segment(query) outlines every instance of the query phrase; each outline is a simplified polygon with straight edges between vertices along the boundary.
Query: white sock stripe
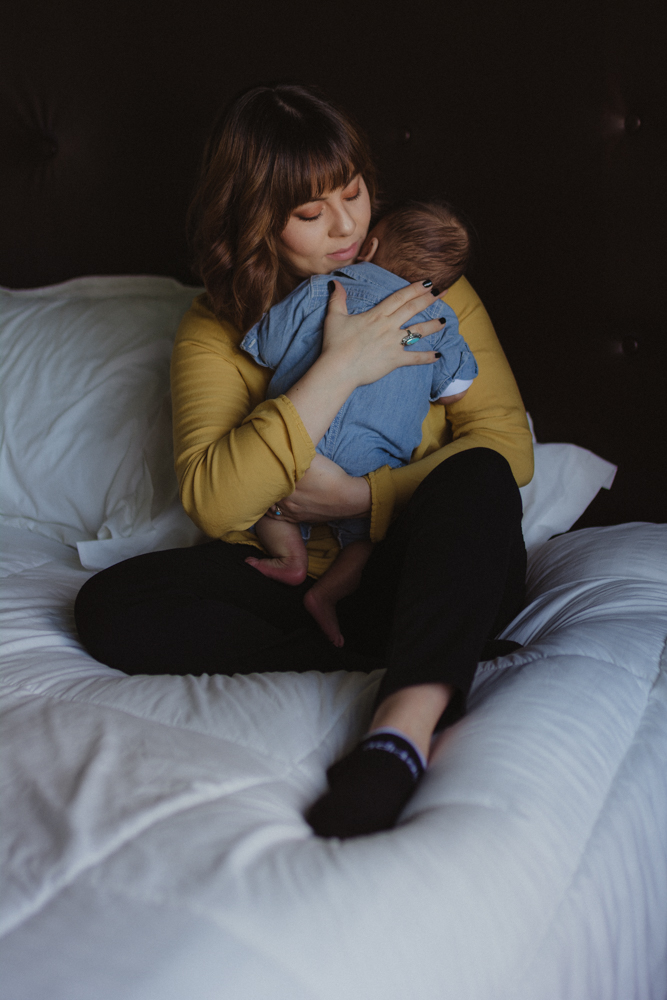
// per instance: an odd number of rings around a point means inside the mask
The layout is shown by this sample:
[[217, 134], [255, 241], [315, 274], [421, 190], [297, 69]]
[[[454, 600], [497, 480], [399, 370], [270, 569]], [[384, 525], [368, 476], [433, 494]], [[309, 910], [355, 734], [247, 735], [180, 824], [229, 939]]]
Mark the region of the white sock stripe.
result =
[[403, 732], [395, 728], [386, 726], [372, 730], [367, 733], [365, 738], [378, 736], [382, 734], [387, 734], [397, 736], [404, 740], [413, 748], [415, 753], [425, 771], [427, 768], [427, 760], [417, 745]]
[[396, 756], [406, 764], [416, 782], [422, 773], [408, 751], [402, 750], [388, 737], [387, 739], [375, 739], [366, 741], [362, 746], [362, 750], [382, 750], [390, 753]]

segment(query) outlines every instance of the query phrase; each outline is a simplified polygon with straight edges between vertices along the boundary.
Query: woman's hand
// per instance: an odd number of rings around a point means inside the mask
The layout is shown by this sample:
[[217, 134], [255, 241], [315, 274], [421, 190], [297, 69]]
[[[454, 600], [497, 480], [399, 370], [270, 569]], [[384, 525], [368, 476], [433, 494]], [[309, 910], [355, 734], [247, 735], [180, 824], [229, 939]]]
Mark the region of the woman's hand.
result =
[[[374, 382], [399, 367], [434, 363], [437, 357], [434, 351], [407, 351], [401, 341], [407, 332], [401, 326], [430, 304], [438, 290], [430, 288], [431, 283], [416, 282], [397, 291], [366, 312], [353, 315], [347, 313], [345, 290], [340, 283], [331, 281], [334, 285], [324, 326], [322, 353], [309, 370], [285, 395], [292, 401], [315, 447], [319, 443], [340, 408], [354, 389], [361, 385]], [[442, 328], [439, 319], [413, 325], [410, 330], [425, 336]]]
[[275, 505], [267, 513], [268, 517], [293, 522], [325, 522], [332, 519], [369, 516], [371, 504], [370, 486], [365, 478], [349, 476], [339, 465], [316, 453], [309, 469], [297, 484], [293, 493], [279, 502], [278, 506], [283, 515], [275, 515]]
[[[431, 282], [416, 282], [393, 293], [368, 311], [350, 316], [347, 311], [345, 290], [340, 283], [331, 281], [335, 288], [331, 295], [323, 333], [322, 359], [331, 363], [344, 364], [356, 386], [372, 383], [399, 367], [433, 363], [437, 357], [433, 351], [407, 351], [401, 341], [407, 332], [401, 326], [433, 302], [438, 289], [431, 290]], [[438, 319], [412, 325], [409, 331], [425, 336], [436, 332], [442, 328]]]

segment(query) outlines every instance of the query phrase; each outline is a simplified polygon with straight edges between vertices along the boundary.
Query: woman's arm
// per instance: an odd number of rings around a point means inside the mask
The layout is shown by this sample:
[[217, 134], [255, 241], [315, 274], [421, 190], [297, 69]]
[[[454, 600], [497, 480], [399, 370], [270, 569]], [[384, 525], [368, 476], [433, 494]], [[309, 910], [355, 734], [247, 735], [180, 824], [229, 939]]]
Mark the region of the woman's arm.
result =
[[272, 503], [292, 490], [309, 465], [316, 450], [293, 406], [285, 397], [268, 401], [264, 399], [271, 371], [259, 366], [238, 347], [241, 337], [231, 324], [221, 324], [201, 300], [196, 300], [181, 322], [173, 351], [171, 371], [175, 464], [183, 506], [195, 523], [211, 537], [221, 537], [230, 531], [243, 530], [257, 521]]
[[[247, 528], [258, 520], [272, 504], [290, 495], [310, 465], [315, 454], [314, 442], [319, 441], [350, 392], [358, 385], [375, 380], [401, 364], [432, 363], [434, 352], [408, 353], [400, 346], [400, 325], [433, 299], [421, 286], [407, 286], [364, 315], [347, 316], [344, 291], [339, 285], [326, 322], [323, 349], [320, 358], [286, 396], [263, 401], [271, 372], [255, 364], [238, 346], [242, 337], [229, 325], [220, 323], [199, 299], [181, 322], [172, 357], [172, 386], [175, 462], [183, 505], [192, 519], [212, 538]], [[362, 488], [368, 510], [367, 485], [355, 481], [350, 488], [350, 501], [344, 486], [340, 492], [342, 506], [333, 516], [347, 516], [351, 505], [358, 512]], [[437, 321], [419, 325], [422, 333], [431, 332]]]
[[[304, 475], [297, 483], [293, 494], [279, 500], [281, 515], [284, 519], [295, 522], [306, 521], [314, 523], [343, 518], [358, 518], [371, 517], [371, 490], [367, 477], [355, 477], [348, 474], [337, 464], [316, 452], [309, 468]], [[272, 507], [268, 512], [269, 517], [275, 517]]]
[[479, 367], [479, 374], [463, 399], [447, 408], [432, 406], [424, 423], [422, 441], [409, 465], [395, 469], [386, 466], [368, 475], [372, 495], [371, 540], [377, 541], [383, 538], [393, 517], [402, 510], [418, 485], [432, 469], [452, 455], [469, 448], [486, 447], [497, 451], [507, 458], [519, 487], [529, 482], [533, 473], [532, 440], [523, 404], [516, 383], [487, 313], [478, 297], [466, 279], [462, 277], [447, 293], [446, 300], [456, 313], [459, 320], [459, 331], [472, 350]]

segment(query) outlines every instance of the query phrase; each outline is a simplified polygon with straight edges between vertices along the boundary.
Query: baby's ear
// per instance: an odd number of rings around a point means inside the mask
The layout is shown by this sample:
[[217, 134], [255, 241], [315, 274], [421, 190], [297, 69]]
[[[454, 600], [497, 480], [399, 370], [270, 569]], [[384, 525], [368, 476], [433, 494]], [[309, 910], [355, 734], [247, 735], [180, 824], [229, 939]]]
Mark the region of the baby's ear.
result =
[[366, 262], [371, 262], [376, 252], [379, 245], [379, 241], [375, 236], [366, 241], [358, 258], [358, 260]]

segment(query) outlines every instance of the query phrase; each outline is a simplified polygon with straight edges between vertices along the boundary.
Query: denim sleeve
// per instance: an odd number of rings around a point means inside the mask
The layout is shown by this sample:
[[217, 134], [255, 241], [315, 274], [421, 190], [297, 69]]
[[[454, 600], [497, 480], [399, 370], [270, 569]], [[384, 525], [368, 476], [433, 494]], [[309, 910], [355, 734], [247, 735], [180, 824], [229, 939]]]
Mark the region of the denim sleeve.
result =
[[294, 338], [304, 317], [308, 314], [311, 295], [310, 280], [300, 285], [282, 301], [271, 307], [253, 327], [246, 334], [241, 342], [240, 347], [252, 356], [258, 364], [273, 369], [277, 368]]
[[433, 304], [404, 326], [408, 327], [412, 324], [436, 318], [443, 318], [447, 321], [440, 332], [428, 335], [419, 342], [407, 348], [407, 350], [422, 351], [429, 349], [441, 353], [441, 357], [432, 367], [433, 374], [429, 399], [433, 402], [446, 393], [447, 386], [457, 379], [472, 380], [478, 375], [478, 366], [470, 349], [460, 334], [458, 319], [451, 307], [441, 299], [437, 299]]
[[446, 394], [447, 387], [455, 380], [472, 380], [478, 375], [477, 363], [470, 349], [459, 333], [448, 333], [444, 337], [442, 342], [434, 348], [441, 353], [441, 358], [437, 360], [433, 367], [433, 377], [430, 398], [432, 402]]

